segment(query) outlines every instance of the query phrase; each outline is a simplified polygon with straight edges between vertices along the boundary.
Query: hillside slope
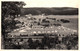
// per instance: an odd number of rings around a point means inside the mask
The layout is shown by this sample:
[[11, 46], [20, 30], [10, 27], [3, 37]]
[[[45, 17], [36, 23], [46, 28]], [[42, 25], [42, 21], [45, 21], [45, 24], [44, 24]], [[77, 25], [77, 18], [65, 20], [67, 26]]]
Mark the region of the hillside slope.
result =
[[21, 11], [21, 15], [32, 14], [32, 15], [36, 15], [45, 13], [47, 15], [78, 15], [78, 8], [73, 8], [64, 7], [60, 8], [22, 8]]

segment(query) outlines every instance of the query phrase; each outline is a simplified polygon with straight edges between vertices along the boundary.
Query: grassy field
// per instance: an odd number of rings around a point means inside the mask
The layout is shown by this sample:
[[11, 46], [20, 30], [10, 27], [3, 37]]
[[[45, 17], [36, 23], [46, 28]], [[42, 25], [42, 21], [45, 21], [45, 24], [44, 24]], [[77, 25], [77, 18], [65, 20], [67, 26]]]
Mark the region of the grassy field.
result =
[[[46, 17], [59, 19], [65, 19], [70, 21], [70, 23], [60, 23], [65, 27], [66, 27], [76, 30], [78, 30], [78, 15], [49, 15], [45, 16], [37, 15], [32, 15], [32, 17], [34, 17], [38, 19], [41, 18], [45, 18]], [[26, 18], [25, 17], [23, 18], [19, 19], [21, 18], [18, 18], [19, 21], [27, 22]], [[21, 17], [23, 17], [22, 15]]]
[[[41, 18], [47, 17], [59, 19], [66, 19], [70, 21], [70, 23], [60, 23], [65, 27], [66, 27], [76, 30], [78, 30], [78, 15], [48, 15]], [[40, 17], [42, 17], [37, 15], [33, 17], [38, 17], [36, 18]]]
[[67, 19], [71, 22], [69, 23], [64, 23], [62, 24], [65, 28], [66, 27], [73, 29], [78, 30], [78, 18], [69, 18]]
[[[78, 49], [78, 39], [74, 37], [72, 37], [72, 35], [68, 37], [67, 36], [64, 39], [66, 40], [64, 40], [63, 39], [61, 40], [62, 43], [59, 42], [59, 40], [55, 38], [55, 36], [53, 36], [49, 34], [50, 36], [49, 37], [51, 37], [50, 39], [47, 38], [45, 39], [45, 42], [48, 42], [50, 44], [52, 43], [52, 45], [49, 45], [49, 46], [54, 46], [54, 47], [51, 47], [52, 49], [54, 49], [54, 50], [57, 49], [58, 50], [61, 47], [61, 49], [68, 49], [68, 47], [71, 47], [71, 49]], [[62, 15], [47, 15], [47, 16], [43, 16], [43, 17], [40, 16], [39, 15], [31, 16], [37, 18], [38, 19], [40, 17], [40, 18], [45, 18], [45, 17], [52, 17], [52, 18], [56, 18], [56, 19], [66, 19], [70, 21], [69, 23], [63, 23], [61, 21], [58, 22], [61, 23], [64, 27], [67, 27], [71, 29], [78, 30], [78, 16], [77, 15], [72, 15], [71, 17], [70, 15], [62, 16]], [[43, 43], [40, 42], [44, 42], [44, 41], [41, 41], [42, 39], [39, 39], [39, 38], [44, 38], [43, 35], [42, 36], [39, 35], [39, 36], [33, 36], [32, 33], [29, 34], [29, 30], [27, 32], [23, 32], [21, 33], [21, 32], [15, 32], [15, 31], [14, 32], [11, 32], [12, 35], [14, 36], [14, 35], [20, 35], [20, 36], [17, 36], [17, 38], [23, 38], [23, 41], [21, 42], [22, 43], [21, 47], [19, 46], [20, 48], [22, 48], [22, 49], [29, 49], [27, 48], [28, 45], [25, 44], [29, 42], [27, 42], [28, 38], [32, 38], [33, 41], [33, 44], [31, 43], [32, 46], [35, 47], [35, 44], [38, 44], [36, 43], [36, 40], [39, 40], [39, 41], [41, 44], [37, 46], [41, 46], [42, 47], [43, 46]], [[72, 31], [69, 30], [67, 31], [67, 30], [63, 31], [64, 29], [61, 28], [60, 29], [58, 29], [59, 27], [57, 27], [56, 26], [55, 27], [53, 26], [53, 28], [51, 29], [51, 28], [48, 28], [46, 29], [47, 31], [46, 32], [49, 32], [50, 30], [54, 31], [54, 30], [58, 30], [58, 33], [55, 34], [61, 35], [61, 34], [64, 35], [65, 34], [65, 35], [68, 35], [72, 33]], [[24, 16], [21, 16], [21, 17], [17, 18], [17, 20], [21, 21], [26, 23], [28, 21], [27, 18], [24, 17]], [[13, 48], [18, 46], [14, 46], [14, 47], [13, 46], [9, 46], [12, 45], [13, 45], [7, 42], [6, 44], [9, 44], [9, 45], [6, 45], [6, 50], [7, 48]], [[37, 33], [38, 29], [31, 29], [30, 32], [36, 31]], [[28, 33], [29, 36], [22, 36], [22, 37], [20, 37], [21, 35], [20, 34], [22, 34], [22, 35], [27, 35], [27, 33]], [[27, 30], [28, 27], [24, 27], [22, 30]], [[18, 42], [13, 40], [14, 41], [13, 44], [16, 44]], [[40, 28], [39, 29], [40, 31], [45, 31], [44, 29], [40, 29]], [[11, 37], [11, 38], [15, 38], [15, 37]], [[64, 48], [62, 46], [66, 46]], [[59, 37], [56, 37], [60, 39]], [[51, 38], [54, 38], [54, 39], [51, 39]], [[67, 42], [70, 42], [70, 43], [67, 43]], [[46, 43], [44, 43], [45, 45]], [[66, 44], [68, 44], [67, 46]], [[75, 45], [74, 47], [73, 45]], [[60, 47], [58, 48], [58, 46]], [[54, 41], [54, 42], [51, 42]], [[19, 40], [18, 41], [19, 42]], [[56, 42], [58, 42], [56, 43]], [[61, 45], [63, 45], [61, 46]], [[53, 22], [54, 23], [54, 22]], [[69, 32], [69, 33], [68, 32]], [[71, 33], [70, 32], [71, 32]], [[54, 34], [54, 33], [53, 33]], [[68, 33], [68, 34], [67, 33]], [[31, 35], [30, 34], [31, 34]], [[66, 38], [67, 37], [67, 38]], [[27, 38], [27, 39], [26, 38]], [[16, 39], [17, 40], [17, 39]], [[34, 45], [33, 44], [34, 44]]]

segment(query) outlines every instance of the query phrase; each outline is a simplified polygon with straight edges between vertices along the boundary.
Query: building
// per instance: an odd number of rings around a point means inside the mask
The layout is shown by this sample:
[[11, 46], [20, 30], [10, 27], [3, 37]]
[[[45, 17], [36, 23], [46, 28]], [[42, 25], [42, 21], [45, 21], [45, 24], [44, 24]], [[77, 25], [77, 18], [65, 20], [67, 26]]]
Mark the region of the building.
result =
[[34, 26], [31, 28], [26, 28], [26, 27], [22, 29], [18, 29], [14, 31], [13, 31], [10, 33], [8, 34], [12, 36], [11, 37], [15, 38], [15, 36], [25, 35], [30, 36], [36, 34], [36, 35], [41, 34], [55, 34], [55, 33], [59, 36], [65, 36], [73, 34], [77, 32], [75, 29], [75, 31], [73, 30], [62, 26], [56, 27], [55, 26], [49, 27], [44, 28], [44, 26]]

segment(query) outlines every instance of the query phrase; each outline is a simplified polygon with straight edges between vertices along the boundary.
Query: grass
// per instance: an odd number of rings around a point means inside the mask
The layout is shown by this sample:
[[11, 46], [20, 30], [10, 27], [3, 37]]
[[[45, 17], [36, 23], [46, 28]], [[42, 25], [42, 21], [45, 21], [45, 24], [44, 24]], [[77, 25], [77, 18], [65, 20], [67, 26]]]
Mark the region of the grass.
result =
[[[78, 30], [78, 15], [46, 15], [48, 16], [43, 16], [46, 17], [47, 17], [59, 19], [66, 19], [70, 21], [70, 23], [62, 23], [63, 26], [66, 27], [73, 29]], [[37, 17], [37, 18], [42, 16], [35, 15], [37, 16], [33, 16], [36, 17]], [[43, 18], [43, 17], [42, 17], [42, 18]]]
[[[63, 26], [71, 29], [78, 30], [78, 15], [51, 15], [43, 16], [43, 17], [40, 15], [32, 15], [32, 17], [34, 17], [38, 19], [41, 18], [50, 17], [51, 18], [62, 19], [66, 19], [70, 21], [70, 23], [61, 23]], [[27, 23], [27, 22], [26, 18], [20, 19], [19, 17], [18, 20], [22, 21]]]
[[78, 18], [66, 18], [71, 22], [69, 23], [62, 23], [63, 26], [66, 27], [76, 30], [78, 30]]

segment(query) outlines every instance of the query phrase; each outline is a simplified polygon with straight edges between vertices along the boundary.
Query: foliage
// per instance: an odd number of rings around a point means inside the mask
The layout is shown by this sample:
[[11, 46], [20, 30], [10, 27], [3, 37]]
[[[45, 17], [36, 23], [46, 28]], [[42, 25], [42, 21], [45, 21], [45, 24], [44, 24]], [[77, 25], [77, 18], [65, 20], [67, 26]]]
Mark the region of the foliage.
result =
[[[20, 48], [27, 49], [57, 49], [61, 50], [62, 49], [66, 50], [66, 49], [70, 50], [74, 48], [74, 49], [78, 49], [78, 36], [68, 36], [62, 37], [62, 40], [60, 44], [60, 40], [58, 38], [60, 37], [56, 36], [54, 38], [50, 37], [47, 35], [45, 35], [44, 38], [43, 38], [40, 40], [37, 39], [35, 40], [31, 38], [28, 39], [28, 42], [27, 40], [25, 44], [23, 40], [22, 42], [24, 43], [21, 45], [18, 44], [18, 45], [10, 43], [11, 42], [6, 43], [6, 45], [7, 43], [6, 48], [11, 49], [11, 48], [14, 49], [22, 49]], [[14, 40], [14, 42], [15, 42], [15, 41]], [[10, 47], [7, 47], [8, 46]]]
[[21, 14], [20, 13], [20, 8], [21, 8], [26, 4], [23, 2], [5, 2], [3, 1], [1, 6], [2, 12], [2, 34], [5, 35], [5, 33], [9, 32], [10, 29], [10, 31], [15, 28], [16, 21], [13, 19], [15, 19], [15, 15]]
[[78, 13], [78, 8], [25, 8], [21, 9], [21, 14], [23, 15], [30, 14], [35, 15], [44, 14], [45, 12], [45, 15], [77, 15]]
[[59, 20], [62, 21], [64, 23], [69, 23], [71, 21], [68, 20], [63, 19]]
[[[15, 15], [17, 15], [18, 16], [18, 14], [20, 14], [21, 11], [20, 10], [26, 4], [24, 2], [7, 2], [7, 1], [6, 2], [4, 1], [2, 2], [2, 4], [1, 4], [1, 12], [2, 13], [1, 16], [3, 17], [1, 19], [2, 20], [2, 23], [1, 26], [2, 26], [2, 38], [3, 38], [3, 45], [5, 42], [6, 38], [5, 38], [8, 32], [11, 32], [13, 29], [17, 27], [15, 26], [17, 22], [14, 20], [15, 19]], [[5, 48], [5, 47], [2, 47]], [[4, 46], [5, 46], [5, 45]]]

